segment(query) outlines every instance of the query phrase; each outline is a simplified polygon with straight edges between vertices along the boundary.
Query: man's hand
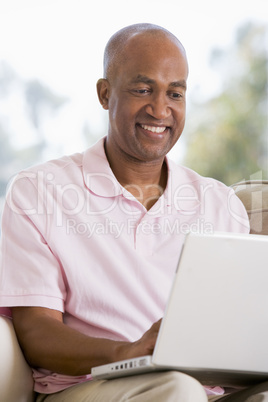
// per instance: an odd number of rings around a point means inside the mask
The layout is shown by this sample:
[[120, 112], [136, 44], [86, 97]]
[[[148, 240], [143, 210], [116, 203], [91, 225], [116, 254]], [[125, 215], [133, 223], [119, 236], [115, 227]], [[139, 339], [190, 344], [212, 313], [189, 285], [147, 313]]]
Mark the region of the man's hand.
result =
[[160, 320], [153, 324], [149, 330], [138, 340], [132, 343], [128, 343], [117, 346], [120, 350], [118, 355], [120, 356], [122, 353], [122, 357], [117, 360], [122, 360], [130, 358], [142, 356], [147, 355], [152, 355], [155, 345], [160, 326], [161, 322], [161, 318]]

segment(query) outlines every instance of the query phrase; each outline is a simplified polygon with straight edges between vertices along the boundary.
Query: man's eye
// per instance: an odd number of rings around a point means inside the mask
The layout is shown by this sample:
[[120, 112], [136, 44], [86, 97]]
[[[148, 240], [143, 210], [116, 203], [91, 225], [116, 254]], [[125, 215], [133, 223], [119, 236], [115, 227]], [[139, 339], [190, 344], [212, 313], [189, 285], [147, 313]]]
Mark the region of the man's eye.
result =
[[146, 94], [150, 92], [148, 89], [135, 89], [134, 92], [140, 94]]
[[172, 98], [178, 99], [182, 98], [182, 95], [179, 93], [173, 93], [171, 94]]

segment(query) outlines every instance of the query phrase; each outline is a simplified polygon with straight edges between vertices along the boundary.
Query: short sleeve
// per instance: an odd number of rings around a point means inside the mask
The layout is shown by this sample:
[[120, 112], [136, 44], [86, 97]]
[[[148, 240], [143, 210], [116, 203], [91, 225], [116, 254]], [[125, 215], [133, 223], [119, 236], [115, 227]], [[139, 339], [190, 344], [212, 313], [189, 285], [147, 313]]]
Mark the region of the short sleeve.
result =
[[[1, 256], [0, 263], [0, 307], [35, 306], [50, 308], [64, 312], [64, 303], [66, 296], [66, 288], [64, 280], [64, 274], [60, 262], [52, 252], [47, 241], [47, 222], [48, 218], [45, 208], [43, 199], [38, 188], [38, 178], [35, 173], [27, 172], [19, 175], [12, 184], [8, 192], [2, 218]], [[8, 310], [1, 310], [6, 314]]]

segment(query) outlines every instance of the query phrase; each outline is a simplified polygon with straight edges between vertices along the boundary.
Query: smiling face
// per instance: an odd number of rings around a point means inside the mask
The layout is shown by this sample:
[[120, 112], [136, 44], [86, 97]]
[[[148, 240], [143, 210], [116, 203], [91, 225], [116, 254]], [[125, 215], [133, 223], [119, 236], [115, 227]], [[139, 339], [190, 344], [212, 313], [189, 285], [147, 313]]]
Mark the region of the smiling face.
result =
[[126, 160], [134, 160], [138, 162], [163, 161], [165, 156], [177, 141], [183, 131], [185, 120], [185, 103], [186, 83], [188, 72], [187, 60], [184, 52], [178, 41], [161, 32], [153, 35], [149, 33], [139, 33], [130, 38], [127, 42], [122, 53], [113, 68], [108, 80], [101, 80], [98, 85], [99, 97], [104, 108], [109, 110], [109, 131], [106, 146], [108, 156], [119, 155]]

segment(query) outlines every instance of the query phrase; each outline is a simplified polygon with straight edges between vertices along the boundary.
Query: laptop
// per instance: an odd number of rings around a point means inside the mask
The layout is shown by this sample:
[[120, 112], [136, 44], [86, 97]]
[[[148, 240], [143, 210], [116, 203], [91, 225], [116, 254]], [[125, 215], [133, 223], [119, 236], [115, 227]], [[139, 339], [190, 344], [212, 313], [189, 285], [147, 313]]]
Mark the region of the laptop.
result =
[[153, 354], [104, 365], [93, 368], [91, 374], [94, 379], [108, 379], [156, 371], [177, 370], [194, 377], [205, 385], [238, 386], [248, 385], [268, 379], [268, 236], [218, 233], [212, 235], [190, 234], [186, 237], [162, 322]]

